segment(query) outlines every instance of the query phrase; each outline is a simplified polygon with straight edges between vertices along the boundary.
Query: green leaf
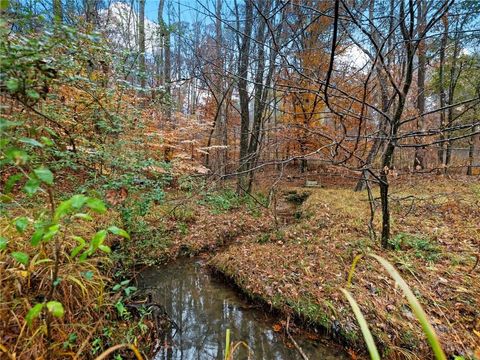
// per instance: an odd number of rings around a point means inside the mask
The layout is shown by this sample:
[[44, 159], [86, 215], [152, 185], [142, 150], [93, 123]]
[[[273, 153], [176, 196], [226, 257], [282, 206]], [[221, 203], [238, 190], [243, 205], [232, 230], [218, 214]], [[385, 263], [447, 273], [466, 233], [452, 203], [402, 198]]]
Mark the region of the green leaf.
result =
[[72, 207], [72, 199], [68, 199], [70, 200], [66, 200], [60, 203], [58, 207], [56, 208], [54, 216], [54, 221], [57, 221], [69, 212], [71, 211]]
[[46, 242], [47, 242], [53, 238], [58, 232], [60, 228], [60, 224], [55, 224], [48, 227], [47, 231], [43, 236], [43, 241]]
[[19, 139], [20, 142], [36, 147], [43, 147], [43, 144], [34, 139], [30, 138], [23, 138]]
[[91, 271], [87, 271], [83, 273], [83, 276], [88, 280], [92, 280], [93, 278], [94, 273]]
[[33, 234], [30, 240], [30, 242], [32, 246], [37, 246], [41, 241], [43, 237], [45, 230], [43, 226], [42, 226], [38, 228], [37, 228]]
[[129, 239], [130, 239], [130, 236], [126, 231], [115, 226], [112, 226], [108, 228], [108, 232], [109, 231], [113, 234]]
[[13, 122], [6, 119], [0, 118], [0, 131], [4, 131], [3, 130], [11, 127], [15, 127], [23, 124], [20, 122]]
[[80, 255], [79, 260], [81, 262], [85, 261], [89, 255], [89, 251], [88, 250], [84, 252]]
[[99, 249], [104, 252], [107, 253], [111, 253], [111, 248], [109, 246], [105, 245], [99, 245]]
[[29, 326], [33, 325], [32, 324], [32, 321], [40, 315], [43, 308], [45, 304], [43, 303], [39, 303], [32, 307], [28, 312], [25, 318], [26, 321]]
[[40, 180], [49, 185], [52, 185], [53, 183], [53, 178], [54, 180], [53, 174], [48, 168], [44, 167], [41, 167], [34, 170], [35, 175], [40, 179]]
[[36, 90], [32, 89], [27, 89], [26, 92], [27, 96], [35, 100], [38, 100], [40, 97], [40, 95]]
[[6, 249], [8, 244], [8, 240], [4, 237], [0, 236], [0, 251], [2, 251]]
[[6, 194], [10, 193], [13, 188], [18, 181], [23, 177], [23, 174], [21, 173], [16, 173], [18, 174], [11, 175], [7, 180], [5, 183], [4, 190], [2, 191]]
[[29, 255], [23, 252], [12, 252], [11, 255], [13, 259], [22, 264], [26, 266], [27, 264], [28, 266], [29, 259]]
[[49, 301], [46, 305], [49, 312], [55, 317], [60, 318], [64, 316], [64, 310], [63, 306], [60, 302], [56, 301]]
[[[10, 139], [6, 138], [7, 137], [1, 138], [0, 136], [0, 149], [2, 149], [6, 147], [6, 146], [10, 144]], [[0, 129], [1, 131], [1, 127], [0, 125]]]
[[20, 217], [15, 220], [15, 224], [16, 230], [20, 233], [24, 233], [26, 229], [28, 226], [29, 222], [28, 218], [24, 217]]
[[123, 316], [127, 311], [127, 310], [121, 301], [118, 301], [115, 305], [116, 308], [119, 314], [119, 315]]
[[5, 151], [6, 157], [9, 161], [16, 165], [21, 165], [27, 163], [29, 156], [26, 152], [20, 149], [16, 148], [10, 148]]
[[99, 230], [94, 236], [91, 241], [91, 245], [94, 251], [95, 250], [104, 242], [104, 241], [107, 235], [107, 231], [105, 230]]
[[40, 186], [40, 181], [35, 178], [30, 178], [26, 183], [23, 188], [23, 189], [27, 195], [31, 196], [37, 192]]
[[91, 215], [84, 213], [78, 213], [72, 216], [75, 218], [76, 218], [88, 221], [92, 221], [93, 219]]
[[13, 78], [11, 78], [6, 81], [6, 83], [7, 89], [11, 92], [16, 92], [18, 89], [20, 85], [19, 79]]
[[72, 196], [70, 200], [71, 200], [71, 204], [74, 209], [80, 209], [85, 203], [88, 199], [86, 196], [79, 194], [75, 194], [77, 195]]
[[53, 146], [55, 144], [53, 140], [47, 137], [43, 136], [41, 138], [43, 144], [47, 146]]
[[106, 207], [104, 203], [104, 202], [99, 199], [93, 198], [88, 198], [86, 204], [89, 208], [98, 213], [103, 213], [106, 211]]
[[86, 243], [84, 239], [82, 237], [78, 236], [73, 236], [74, 239], [79, 243], [72, 251], [70, 255], [71, 258], [73, 258], [78, 255], [79, 252], [85, 247]]

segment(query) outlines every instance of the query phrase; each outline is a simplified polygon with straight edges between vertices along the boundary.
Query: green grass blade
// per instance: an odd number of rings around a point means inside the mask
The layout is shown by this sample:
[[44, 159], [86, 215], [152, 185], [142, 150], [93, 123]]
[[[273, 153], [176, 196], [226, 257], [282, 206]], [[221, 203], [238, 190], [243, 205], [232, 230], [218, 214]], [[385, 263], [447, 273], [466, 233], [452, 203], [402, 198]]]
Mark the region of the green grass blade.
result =
[[228, 327], [226, 330], [226, 339], [225, 356], [225, 360], [228, 360], [230, 357], [230, 330]]
[[437, 360], [446, 360], [447, 358], [442, 348], [435, 331], [429, 321], [426, 313], [408, 285], [394, 267], [385, 259], [372, 253], [371, 256], [377, 260], [387, 271], [400, 287], [405, 295], [417, 319], [420, 323], [430, 345], [431, 346]]
[[350, 293], [346, 289], [341, 289], [341, 290], [349, 302], [359, 324], [361, 330], [369, 352], [371, 360], [380, 360], [380, 356], [379, 354], [372, 335], [368, 327], [367, 321], [365, 319], [357, 303]]

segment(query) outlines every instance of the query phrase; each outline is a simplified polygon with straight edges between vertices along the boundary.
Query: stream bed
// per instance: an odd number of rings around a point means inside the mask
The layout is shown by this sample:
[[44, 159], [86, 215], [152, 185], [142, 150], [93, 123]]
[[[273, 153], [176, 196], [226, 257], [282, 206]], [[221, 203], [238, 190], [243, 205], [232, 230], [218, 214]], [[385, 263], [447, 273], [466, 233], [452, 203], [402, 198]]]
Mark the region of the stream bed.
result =
[[[151, 293], [153, 302], [163, 306], [170, 317], [177, 325], [178, 329], [172, 328], [159, 348], [154, 358], [155, 360], [178, 359], [186, 360], [195, 359], [224, 359], [225, 338], [227, 327], [231, 332], [231, 340], [235, 342], [242, 341], [250, 347], [250, 354], [245, 346], [239, 346], [233, 359], [260, 359], [291, 360], [302, 359], [301, 355], [281, 332], [274, 332], [275, 319], [261, 308], [256, 307], [239, 295], [236, 290], [226, 284], [223, 280], [211, 275], [201, 262], [190, 259], [183, 259], [164, 267], [149, 268], [141, 272], [138, 278], [138, 288]], [[325, 339], [311, 340], [312, 336], [302, 333], [293, 335], [296, 341], [310, 359], [349, 359], [340, 347], [328, 343]]]

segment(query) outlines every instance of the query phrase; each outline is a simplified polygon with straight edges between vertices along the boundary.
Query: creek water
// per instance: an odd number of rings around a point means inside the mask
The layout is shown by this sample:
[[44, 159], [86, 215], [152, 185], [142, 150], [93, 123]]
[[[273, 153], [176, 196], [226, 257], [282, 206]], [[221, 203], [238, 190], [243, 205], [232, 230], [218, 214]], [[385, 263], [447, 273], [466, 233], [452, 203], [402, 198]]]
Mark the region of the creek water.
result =
[[[224, 359], [226, 329], [230, 329], [232, 342], [242, 341], [249, 346], [250, 351], [244, 346], [240, 346], [235, 352], [234, 359], [260, 359], [291, 360], [302, 359], [301, 355], [283, 335], [272, 330], [276, 320], [260, 308], [255, 307], [239, 295], [236, 290], [226, 284], [223, 280], [211, 275], [200, 261], [184, 259], [164, 267], [149, 268], [141, 272], [138, 278], [139, 289], [151, 293], [153, 302], [163, 306], [170, 317], [177, 325], [178, 329], [172, 328], [157, 350], [154, 360]], [[311, 340], [312, 336], [301, 334], [293, 334], [296, 341], [310, 359], [349, 359], [343, 350], [325, 340]]]

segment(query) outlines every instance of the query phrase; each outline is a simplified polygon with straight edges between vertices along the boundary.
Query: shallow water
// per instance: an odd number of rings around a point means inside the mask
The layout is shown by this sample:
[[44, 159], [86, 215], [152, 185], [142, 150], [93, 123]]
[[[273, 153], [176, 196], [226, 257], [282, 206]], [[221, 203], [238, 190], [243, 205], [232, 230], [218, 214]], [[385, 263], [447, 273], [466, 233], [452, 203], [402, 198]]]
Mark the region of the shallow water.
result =
[[[155, 360], [178, 359], [186, 360], [195, 359], [223, 359], [226, 329], [230, 329], [232, 342], [244, 341], [251, 348], [250, 359], [303, 359], [284, 336], [272, 330], [275, 321], [272, 316], [257, 308], [240, 297], [237, 292], [222, 281], [209, 274], [201, 263], [193, 260], [183, 260], [161, 268], [150, 268], [142, 272], [139, 277], [139, 287], [152, 293], [153, 302], [164, 306], [168, 314], [178, 326], [178, 330], [172, 329], [154, 357]], [[295, 334], [295, 339], [310, 359], [344, 359], [348, 358], [340, 348], [324, 342], [309, 340], [305, 334]], [[235, 359], [248, 359], [248, 352], [242, 345], [235, 353]]]

